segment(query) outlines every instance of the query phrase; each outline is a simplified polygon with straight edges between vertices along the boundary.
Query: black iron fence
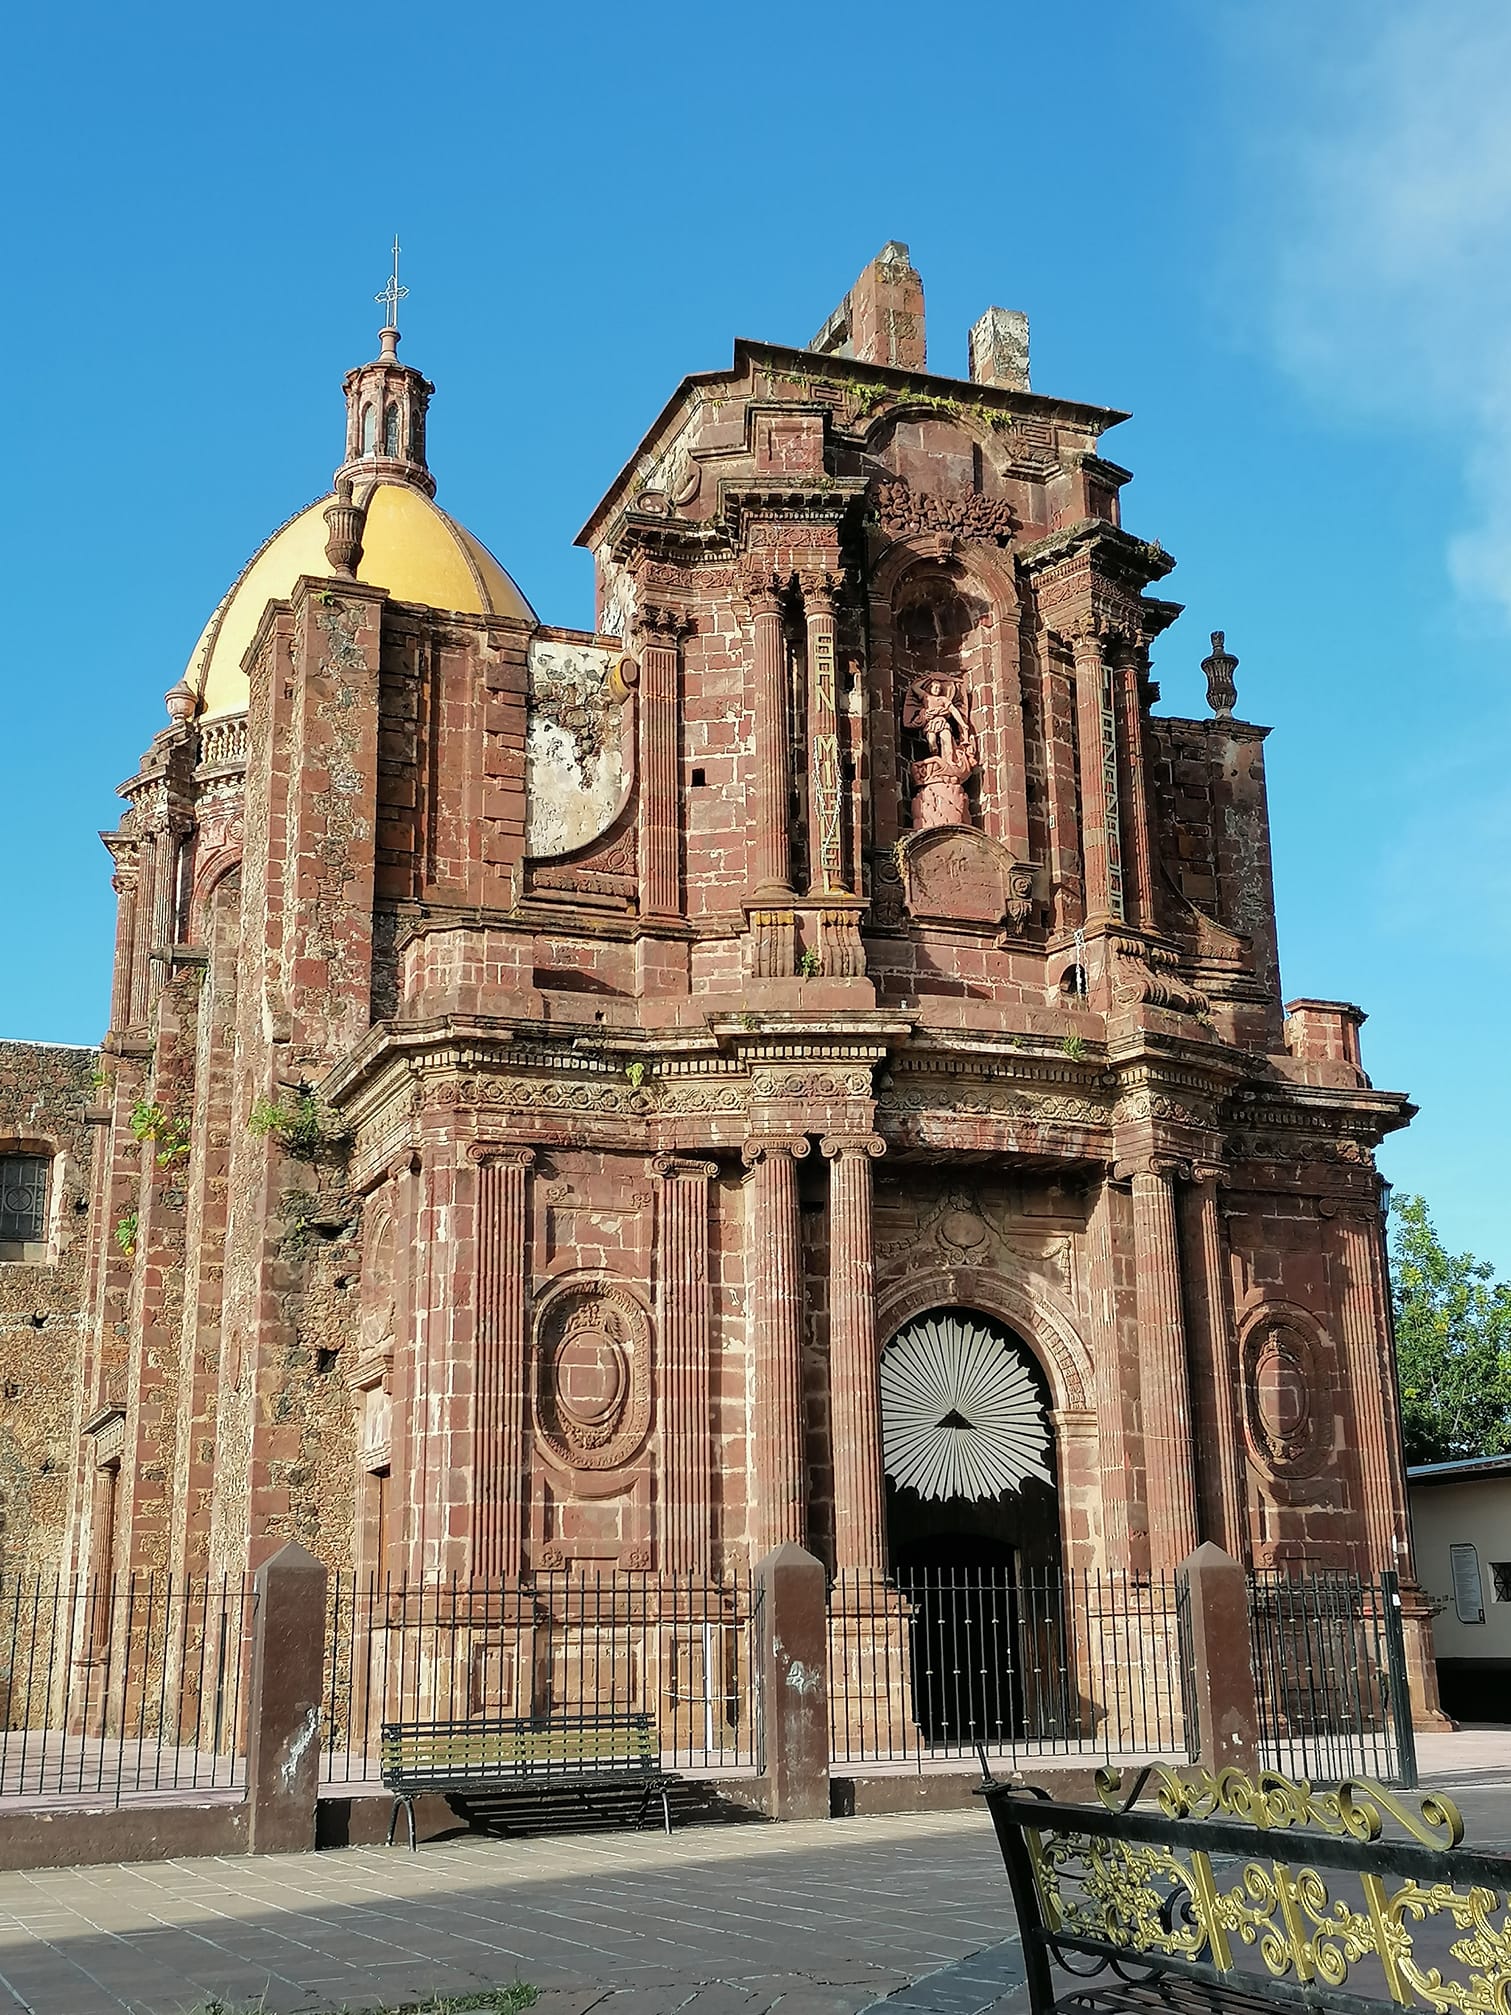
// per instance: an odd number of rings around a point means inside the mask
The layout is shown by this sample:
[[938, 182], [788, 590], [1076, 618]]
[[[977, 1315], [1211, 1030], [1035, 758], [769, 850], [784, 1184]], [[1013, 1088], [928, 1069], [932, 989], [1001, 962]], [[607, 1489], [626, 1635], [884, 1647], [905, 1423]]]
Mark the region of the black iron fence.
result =
[[1398, 1575], [1388, 1572], [1377, 1580], [1347, 1574], [1314, 1572], [1301, 1575], [1270, 1573], [1250, 1577], [1251, 1648], [1264, 1761], [1284, 1775], [1326, 1781], [1356, 1774], [1414, 1787], [1417, 1769], [1407, 1678]]
[[896, 1583], [856, 1598], [839, 1591], [830, 1619], [831, 1752], [836, 1763], [909, 1763], [923, 1769], [930, 1760], [970, 1759], [983, 1747], [989, 1755], [1089, 1758], [1185, 1753], [1187, 1740], [1177, 1581], [1097, 1572], [1020, 1574], [1007, 1567], [934, 1567], [898, 1575]]
[[[758, 1770], [752, 1582], [743, 1574], [715, 1580], [635, 1572], [570, 1572], [499, 1582], [379, 1583], [347, 1573], [331, 1577], [322, 1740], [324, 1781], [346, 1787], [377, 1783], [382, 1722], [630, 1712], [652, 1716], [667, 1766], [697, 1777]], [[828, 1617], [831, 1752], [835, 1765], [927, 1766], [988, 1755], [1097, 1760], [1187, 1753], [1189, 1647], [1178, 1579], [942, 1566], [856, 1592], [837, 1584]], [[138, 1574], [111, 1578], [0, 1576], [0, 1804], [29, 1807], [238, 1792], [245, 1787], [246, 1689], [257, 1598], [248, 1580]], [[1265, 1763], [1319, 1782], [1355, 1774], [1413, 1785], [1416, 1775], [1397, 1579], [1315, 1574], [1250, 1577], [1250, 1638]]]
[[243, 1789], [245, 1784], [244, 1696], [255, 1606], [252, 1584], [237, 1577], [187, 1577], [140, 1573], [107, 1577], [0, 1575], [0, 1804], [30, 1807], [52, 1803], [109, 1803]]
[[350, 1785], [378, 1780], [380, 1727], [387, 1722], [647, 1713], [658, 1727], [664, 1764], [692, 1776], [754, 1769], [750, 1583], [747, 1575], [717, 1580], [628, 1571], [597, 1574], [566, 1571], [492, 1583], [453, 1581], [403, 1583], [339, 1574], [331, 1578], [322, 1777], [328, 1783]]

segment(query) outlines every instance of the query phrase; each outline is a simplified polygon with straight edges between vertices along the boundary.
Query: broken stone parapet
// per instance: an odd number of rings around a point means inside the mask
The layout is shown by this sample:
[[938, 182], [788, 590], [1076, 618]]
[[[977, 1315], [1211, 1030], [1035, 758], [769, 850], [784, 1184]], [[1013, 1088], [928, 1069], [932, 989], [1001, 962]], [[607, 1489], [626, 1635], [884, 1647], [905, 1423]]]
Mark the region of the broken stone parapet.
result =
[[972, 326], [969, 335], [969, 375], [973, 382], [1003, 389], [1026, 392], [1030, 390], [1029, 343], [1029, 323], [1026, 313], [993, 306]]

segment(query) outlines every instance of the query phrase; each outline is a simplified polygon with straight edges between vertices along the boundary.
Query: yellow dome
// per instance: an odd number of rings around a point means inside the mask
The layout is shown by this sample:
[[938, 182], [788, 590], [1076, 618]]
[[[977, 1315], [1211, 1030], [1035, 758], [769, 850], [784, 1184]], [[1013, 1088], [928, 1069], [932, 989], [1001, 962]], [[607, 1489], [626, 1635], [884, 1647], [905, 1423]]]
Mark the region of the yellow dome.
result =
[[[534, 622], [534, 614], [514, 581], [486, 548], [414, 486], [380, 482], [369, 498], [357, 579], [386, 589], [398, 600], [465, 614], [503, 616]], [[328, 577], [326, 497], [306, 507], [277, 530], [251, 559], [211, 617], [192, 654], [184, 678], [201, 702], [201, 717], [240, 712], [248, 705], [248, 687], [242, 664], [269, 601], [289, 598], [300, 575]]]

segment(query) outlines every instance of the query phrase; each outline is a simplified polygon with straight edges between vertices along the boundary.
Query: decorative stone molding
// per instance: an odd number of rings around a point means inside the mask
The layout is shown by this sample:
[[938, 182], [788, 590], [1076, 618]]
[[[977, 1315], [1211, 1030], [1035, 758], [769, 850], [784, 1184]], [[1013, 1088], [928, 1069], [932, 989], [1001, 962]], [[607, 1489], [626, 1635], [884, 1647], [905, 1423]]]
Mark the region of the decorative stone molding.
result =
[[955, 1306], [977, 1310], [1006, 1324], [1030, 1345], [1047, 1377], [1056, 1411], [1082, 1412], [1091, 1406], [1095, 1385], [1092, 1357], [1070, 1316], [992, 1267], [966, 1267], [914, 1269], [894, 1285], [879, 1291], [877, 1301], [877, 1335], [889, 1341], [911, 1320], [934, 1308]]
[[897, 844], [895, 859], [906, 911], [920, 922], [967, 922], [1020, 934], [1033, 920], [1036, 907], [1033, 896], [1037, 870], [1033, 864], [1017, 861], [1001, 844], [976, 828], [960, 825], [937, 825], [928, 830], [910, 834]]
[[972, 493], [951, 496], [915, 489], [901, 476], [882, 478], [873, 485], [873, 505], [883, 534], [889, 541], [935, 533], [953, 534], [963, 539], [1006, 545], [1018, 528], [1018, 521], [1009, 500]]
[[649, 1430], [651, 1407], [651, 1327], [648, 1315], [626, 1283], [607, 1274], [573, 1275], [554, 1282], [538, 1303], [535, 1317], [531, 1380], [534, 1429], [541, 1447], [561, 1468], [601, 1472], [623, 1467], [641, 1450]]
[[1147, 940], [1113, 937], [1110, 941], [1114, 956], [1113, 989], [1115, 1001], [1123, 1005], [1141, 1003], [1178, 1013], [1205, 1015], [1210, 1011], [1210, 998], [1180, 973], [1177, 955], [1169, 948]]
[[1254, 1460], [1271, 1476], [1312, 1474], [1321, 1468], [1331, 1452], [1332, 1419], [1330, 1410], [1318, 1404], [1318, 1398], [1326, 1389], [1315, 1324], [1308, 1314], [1287, 1304], [1269, 1302], [1249, 1314], [1239, 1341], [1240, 1382], [1243, 1395], [1245, 1435]]

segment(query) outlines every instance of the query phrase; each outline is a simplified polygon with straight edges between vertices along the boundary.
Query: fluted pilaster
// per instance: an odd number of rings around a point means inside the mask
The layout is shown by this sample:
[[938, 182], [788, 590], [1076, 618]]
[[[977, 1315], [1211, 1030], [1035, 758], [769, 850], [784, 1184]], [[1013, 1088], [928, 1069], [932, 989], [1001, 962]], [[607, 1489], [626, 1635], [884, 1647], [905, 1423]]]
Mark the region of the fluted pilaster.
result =
[[835, 1568], [840, 1576], [879, 1577], [885, 1570], [884, 1467], [875, 1315], [872, 1160], [884, 1150], [880, 1136], [824, 1139], [821, 1151], [831, 1159], [830, 1220], [830, 1413], [834, 1492]]
[[657, 1304], [661, 1382], [662, 1504], [660, 1566], [672, 1573], [705, 1574], [710, 1570], [711, 1520], [709, 1182], [717, 1173], [716, 1163], [658, 1155], [648, 1165], [658, 1180], [657, 1239]]
[[1348, 1366], [1364, 1527], [1369, 1556], [1363, 1571], [1374, 1574], [1389, 1569], [1411, 1571], [1387, 1289], [1379, 1214], [1370, 1206], [1348, 1204], [1332, 1208], [1331, 1252], [1342, 1268], [1337, 1303]]
[[753, 1553], [758, 1559], [777, 1545], [806, 1542], [807, 1475], [802, 1375], [803, 1303], [796, 1161], [809, 1152], [806, 1139], [746, 1147], [745, 1159], [752, 1164], [747, 1239], [752, 1284], [751, 1315], [754, 1363], [753, 1473], [751, 1479]]
[[527, 1287], [527, 1181], [535, 1157], [532, 1148], [479, 1148], [478, 1206], [477, 1351], [473, 1431], [473, 1461], [476, 1495], [473, 1519], [473, 1572], [482, 1579], [515, 1575], [523, 1568], [524, 1440]]
[[640, 836], [639, 875], [642, 918], [670, 918], [680, 916], [680, 804], [678, 787], [680, 639], [689, 626], [684, 618], [666, 609], [646, 607], [639, 616], [639, 736]]
[[1214, 1437], [1208, 1467], [1215, 1487], [1205, 1493], [1208, 1506], [1204, 1536], [1212, 1539], [1235, 1560], [1246, 1561], [1250, 1552], [1245, 1455], [1240, 1415], [1240, 1385], [1234, 1345], [1230, 1273], [1219, 1196], [1225, 1172], [1215, 1165], [1199, 1164], [1192, 1170], [1198, 1235], [1197, 1270], [1201, 1303], [1199, 1315], [1202, 1350]]
[[1151, 1567], [1155, 1573], [1171, 1571], [1197, 1547], [1198, 1531], [1191, 1442], [1192, 1429], [1187, 1345], [1181, 1302], [1179, 1239], [1173, 1182], [1174, 1164], [1157, 1160], [1132, 1176], [1140, 1366], [1140, 1402], [1143, 1427], [1145, 1480], [1149, 1514]]

